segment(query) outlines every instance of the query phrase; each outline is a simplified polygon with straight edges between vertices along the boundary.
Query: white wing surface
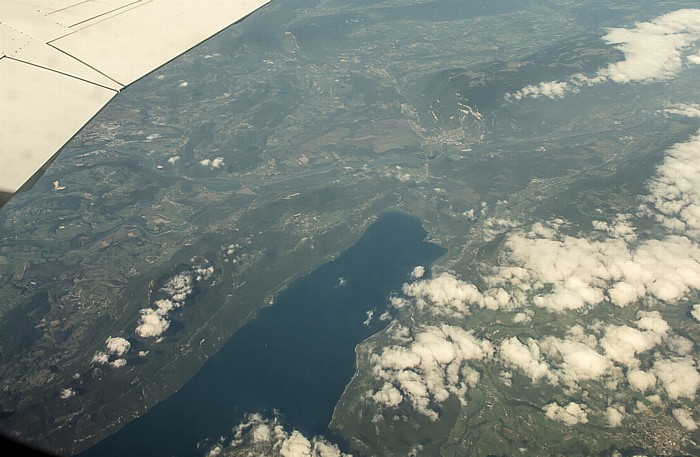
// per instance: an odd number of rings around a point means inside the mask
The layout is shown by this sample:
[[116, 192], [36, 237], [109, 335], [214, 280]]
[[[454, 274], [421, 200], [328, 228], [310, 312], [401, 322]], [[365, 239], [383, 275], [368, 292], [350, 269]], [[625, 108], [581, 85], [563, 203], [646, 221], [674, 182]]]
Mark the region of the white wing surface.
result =
[[65, 144], [105, 105], [123, 88], [261, 7], [271, 0], [0, 0], [0, 205], [46, 167]]

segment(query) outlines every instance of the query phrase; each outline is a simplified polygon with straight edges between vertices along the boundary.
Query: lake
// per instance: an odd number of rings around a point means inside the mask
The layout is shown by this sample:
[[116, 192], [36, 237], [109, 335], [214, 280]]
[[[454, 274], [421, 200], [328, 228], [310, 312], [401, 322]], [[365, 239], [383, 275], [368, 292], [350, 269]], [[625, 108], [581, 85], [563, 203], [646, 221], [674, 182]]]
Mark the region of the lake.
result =
[[[360, 240], [334, 260], [290, 284], [276, 299], [275, 304], [260, 311], [257, 316], [235, 333], [226, 343], [183, 388], [111, 436], [81, 454], [85, 456], [201, 456], [205, 452], [195, 446], [205, 439], [229, 436], [233, 427], [244, 420], [247, 414], [258, 412], [270, 417], [276, 409], [282, 416], [282, 423], [289, 429], [295, 428], [308, 436], [324, 435], [336, 404], [354, 373], [356, 345], [389, 324], [377, 318], [387, 310], [388, 297], [409, 279], [409, 274], [416, 265], [429, 266], [446, 251], [437, 245], [425, 241], [426, 232], [418, 219], [399, 212], [383, 213], [366, 231]], [[373, 311], [374, 318], [366, 323], [369, 311]]]

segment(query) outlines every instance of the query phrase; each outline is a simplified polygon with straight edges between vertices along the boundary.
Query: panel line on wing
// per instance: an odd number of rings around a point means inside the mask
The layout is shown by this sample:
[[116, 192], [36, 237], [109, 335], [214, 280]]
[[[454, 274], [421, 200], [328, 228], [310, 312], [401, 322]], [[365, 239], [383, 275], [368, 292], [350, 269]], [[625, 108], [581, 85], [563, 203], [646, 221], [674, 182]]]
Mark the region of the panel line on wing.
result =
[[84, 0], [64, 7], [57, 10], [51, 11], [48, 15], [54, 14], [60, 12], [61, 12], [79, 5], [92, 1], [93, 0]]
[[[87, 79], [83, 78], [64, 72], [51, 68], [28, 61], [9, 56], [3, 56], [10, 60], [29, 65], [59, 74], [94, 85], [100, 87], [119, 93], [120, 91], [111, 87], [106, 86]], [[124, 86], [111, 78], [108, 78], [123, 87]], [[109, 76], [103, 75], [107, 77]]]
[[[57, 47], [50, 43], [47, 43], [47, 45], [57, 50], [89, 68], [104, 76], [118, 85], [123, 89], [126, 85], [118, 81], [112, 77], [87, 63], [71, 54]], [[117, 89], [116, 92], [120, 92]], [[111, 88], [109, 89], [116, 90]], [[82, 78], [77, 78], [80, 79]]]
[[144, 3], [143, 0], [135, 0], [132, 2], [113, 9], [94, 16], [80, 21], [70, 25], [67, 27], [72, 28], [85, 23], [96, 19], [106, 15], [109, 15], [121, 9], [127, 8], [138, 3]]
[[[101, 14], [92, 18], [70, 26], [71, 27], [76, 27], [76, 32], [93, 26], [109, 20], [115, 17], [117, 17], [130, 11], [153, 2], [153, 0], [139, 0], [106, 13]], [[65, 37], [57, 37], [54, 41], [58, 40]]]

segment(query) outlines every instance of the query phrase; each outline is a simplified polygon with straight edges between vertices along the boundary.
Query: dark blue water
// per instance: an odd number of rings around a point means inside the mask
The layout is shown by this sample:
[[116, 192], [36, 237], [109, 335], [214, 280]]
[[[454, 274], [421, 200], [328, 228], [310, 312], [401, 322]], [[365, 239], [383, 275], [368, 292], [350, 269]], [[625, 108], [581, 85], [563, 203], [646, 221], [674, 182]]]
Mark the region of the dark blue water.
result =
[[[84, 456], [200, 456], [195, 444], [205, 439], [229, 435], [233, 427], [245, 419], [246, 413], [270, 413], [276, 408], [283, 416], [283, 423], [309, 436], [325, 434], [335, 406], [355, 370], [355, 346], [387, 325], [375, 318], [369, 326], [363, 325], [367, 311], [373, 309], [377, 317], [385, 310], [390, 292], [399, 290], [415, 265], [430, 265], [445, 252], [441, 247], [424, 241], [426, 233], [417, 219], [401, 213], [392, 212], [381, 215], [366, 231], [362, 238], [334, 261], [320, 267], [309, 275], [294, 282], [280, 294], [275, 305], [262, 310], [257, 317], [234, 334], [220, 351], [180, 390], [156, 406], [142, 417], [129, 423], [120, 431], [84, 452]], [[340, 276], [348, 282], [339, 286]]]

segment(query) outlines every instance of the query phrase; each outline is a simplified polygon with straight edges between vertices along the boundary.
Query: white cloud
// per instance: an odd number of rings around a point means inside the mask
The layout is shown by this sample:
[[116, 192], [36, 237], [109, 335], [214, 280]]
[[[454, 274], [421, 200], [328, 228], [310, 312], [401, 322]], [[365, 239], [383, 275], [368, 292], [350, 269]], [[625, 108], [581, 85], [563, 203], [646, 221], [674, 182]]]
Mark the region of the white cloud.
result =
[[108, 364], [114, 368], [120, 368], [126, 365], [127, 361], [121, 357], [129, 351], [131, 347], [131, 343], [123, 337], [109, 337], [105, 340], [106, 348], [106, 352], [98, 351], [93, 357], [91, 361], [92, 363], [101, 364]]
[[429, 311], [434, 315], [438, 315], [464, 317], [470, 313], [469, 304], [483, 304], [483, 296], [475, 286], [459, 280], [449, 273], [443, 273], [431, 279], [418, 281], [404, 285], [402, 290], [404, 294], [415, 299], [416, 307], [420, 310], [430, 305]]
[[109, 363], [109, 355], [101, 351], [98, 351], [93, 357], [91, 361], [93, 362], [91, 363], [101, 364], [105, 364]]
[[382, 388], [378, 391], [372, 395], [373, 400], [377, 403], [387, 407], [395, 407], [399, 405], [403, 400], [403, 396], [399, 390], [395, 388], [391, 383], [385, 382]]
[[395, 339], [399, 339], [403, 346], [395, 345], [384, 348], [381, 354], [373, 354], [370, 358], [373, 373], [384, 382], [380, 390], [370, 394], [370, 398], [376, 402], [385, 406], [396, 406], [404, 400], [408, 401], [416, 411], [434, 420], [438, 418], [438, 413], [429, 407], [431, 402], [443, 402], [451, 395], [455, 395], [462, 402], [466, 401], [467, 387], [476, 385], [479, 380], [479, 373], [467, 365], [467, 361], [487, 359], [493, 357], [494, 349], [489, 341], [477, 339], [472, 333], [450, 325], [424, 327], [415, 332], [399, 326], [395, 330]]
[[215, 445], [206, 453], [206, 457], [219, 457], [224, 449], [219, 445]]
[[632, 216], [629, 214], [618, 214], [613, 222], [609, 223], [604, 221], [594, 220], [592, 223], [594, 229], [604, 232], [613, 238], [621, 238], [628, 242], [636, 240], [637, 236], [635, 232], [635, 228], [631, 221]]
[[128, 362], [124, 359], [120, 358], [114, 360], [109, 363], [113, 368], [119, 368], [124, 367], [127, 363]]
[[517, 324], [523, 324], [531, 322], [532, 318], [532, 312], [527, 312], [531, 310], [527, 310], [525, 311], [516, 313], [513, 318], [513, 322]]
[[155, 309], [151, 308], [145, 308], [140, 310], [140, 317], [135, 333], [142, 337], [159, 337], [170, 327], [170, 321], [168, 315], [172, 310], [179, 308], [185, 305], [186, 299], [193, 293], [195, 283], [203, 280], [207, 280], [213, 275], [214, 269], [212, 266], [195, 266], [190, 270], [181, 272], [168, 280], [161, 290], [167, 294], [169, 298], [165, 298], [159, 299], [154, 302]]
[[223, 157], [217, 157], [213, 159], [211, 159], [205, 158], [199, 162], [201, 166], [206, 167], [208, 167], [212, 169], [220, 169], [224, 167], [225, 163]]
[[631, 368], [639, 368], [640, 362], [636, 356], [649, 350], [661, 343], [665, 333], [659, 333], [652, 331], [643, 331], [624, 325], [617, 326], [611, 325], [606, 327], [604, 336], [601, 340], [601, 345], [605, 350], [606, 354], [614, 361]]
[[693, 431], [698, 430], [698, 426], [693, 417], [691, 411], [686, 408], [677, 408], [672, 410], [672, 413], [674, 417], [682, 427], [689, 431]]
[[700, 322], [700, 304], [694, 304], [691, 310], [691, 314], [696, 321]]
[[520, 100], [527, 97], [538, 98], [542, 96], [553, 99], [562, 98], [568, 93], [578, 91], [577, 87], [562, 81], [550, 81], [526, 86], [512, 94], [507, 94], [507, 98], [513, 98], [517, 100]]
[[652, 207], [659, 213], [655, 216], [664, 226], [673, 231], [680, 232], [695, 239], [700, 238], [700, 130], [687, 141], [674, 145], [666, 151], [666, 155], [649, 186], [651, 195], [647, 199]]
[[[205, 267], [201, 266], [196, 266], [193, 271], [196, 275], [195, 280], [198, 281], [206, 280], [210, 279], [214, 272], [214, 267], [212, 266]], [[189, 292], [191, 294], [191, 288]]]
[[[490, 217], [483, 222], [481, 228], [483, 232], [481, 235], [485, 242], [492, 241], [498, 235], [506, 232], [519, 225], [519, 223], [510, 219]], [[482, 214], [486, 208], [482, 209]]]
[[568, 426], [572, 426], [578, 424], [584, 424], [588, 422], [587, 412], [585, 410], [586, 406], [571, 402], [565, 406], [560, 406], [558, 403], [554, 402], [545, 406], [543, 410], [549, 419], [561, 422]]
[[619, 427], [622, 423], [624, 416], [625, 408], [622, 406], [611, 406], [606, 408], [606, 417], [608, 424], [608, 426], [613, 427]]
[[503, 245], [501, 265], [492, 276], [486, 279], [490, 286], [504, 286], [511, 296], [511, 306], [527, 306], [531, 303], [551, 311], [562, 312], [590, 307], [602, 302], [610, 302], [623, 308], [645, 297], [673, 303], [684, 297], [689, 291], [700, 289], [700, 247], [684, 236], [669, 236], [661, 240], [648, 240], [631, 245], [621, 238], [607, 238], [600, 241], [566, 235], [537, 222], [530, 232], [517, 231], [511, 234]]
[[193, 279], [191, 273], [187, 271], [185, 271], [171, 278], [165, 285], [162, 290], [168, 293], [173, 301], [178, 302], [184, 302], [188, 295], [192, 294], [193, 288]]
[[[616, 83], [647, 83], [666, 80], [676, 77], [683, 67], [684, 51], [700, 40], [700, 9], [682, 9], [665, 14], [654, 19], [650, 22], [639, 22], [632, 28], [611, 28], [601, 39], [624, 54], [624, 59], [610, 64], [600, 69], [592, 77], [577, 73], [565, 81], [550, 81], [527, 86], [512, 94], [507, 94], [505, 98], [519, 100], [526, 97], [536, 97], [562, 98], [566, 93], [577, 92], [582, 87], [598, 84], [609, 81]], [[700, 53], [686, 57], [692, 63], [700, 63]]]
[[60, 391], [59, 396], [60, 399], [66, 400], [76, 395], [76, 392], [71, 388], [65, 388]]
[[144, 338], [161, 336], [169, 327], [170, 323], [168, 319], [157, 311], [149, 308], [140, 309], [140, 316], [139, 323], [135, 331], [135, 333]]
[[121, 337], [108, 337], [105, 342], [108, 354], [120, 357], [127, 353], [131, 347], [131, 343], [127, 340]]
[[693, 347], [693, 342], [687, 338], [677, 335], [669, 337], [666, 341], [666, 347], [678, 355], [683, 356], [691, 354]]
[[680, 103], [672, 106], [663, 110], [663, 113], [668, 114], [681, 116], [691, 118], [700, 118], [700, 104], [686, 104]]
[[653, 365], [653, 370], [671, 401], [683, 397], [693, 400], [695, 397], [695, 393], [700, 385], [700, 376], [692, 359], [687, 358], [664, 359], [656, 360]]
[[410, 274], [410, 278], [413, 279], [419, 279], [423, 277], [425, 273], [425, 267], [419, 265], [419, 266], [414, 267], [414, 268]]
[[174, 156], [173, 156], [168, 159], [168, 163], [172, 165], [176, 164], [180, 159], [180, 156], [178, 155]]
[[600, 354], [590, 347], [583, 343], [566, 339], [559, 339], [551, 336], [543, 339], [540, 345], [541, 349], [551, 357], [555, 357], [561, 361], [559, 366], [560, 372], [560, 378], [565, 382], [569, 384], [587, 380], [597, 379], [610, 372], [613, 367], [610, 359]]
[[693, 64], [700, 64], [700, 52], [688, 56], [688, 61]]
[[[238, 451], [235, 455], [245, 455], [291, 457], [353, 457], [349, 454], [343, 453], [338, 446], [321, 437], [308, 438], [298, 431], [294, 430], [290, 432], [284, 429], [278, 418], [266, 419], [259, 414], [250, 414], [246, 420], [233, 429], [233, 438], [230, 444], [232, 450]], [[224, 444], [220, 442], [214, 445], [209, 452], [218, 448], [218, 455], [228, 450], [224, 448]]]
[[502, 340], [498, 348], [499, 357], [509, 365], [522, 371], [535, 382], [537, 382], [545, 378], [554, 384], [558, 381], [558, 377], [550, 368], [544, 358], [536, 341], [530, 338], [526, 339], [526, 344], [522, 343], [516, 336], [511, 338]]
[[669, 79], [676, 76], [682, 68], [682, 50], [688, 47], [700, 39], [700, 9], [682, 9], [662, 15], [649, 22], [638, 22], [633, 29], [620, 28], [610, 29], [602, 39], [608, 43], [613, 45], [624, 53], [625, 57], [623, 61], [610, 64], [606, 69], [599, 71], [600, 75], [604, 76], [617, 83], [624, 83], [636, 81], [648, 82]]
[[296, 457], [311, 456], [311, 442], [296, 430], [283, 442], [280, 452], [280, 457]]
[[516, 337], [507, 338], [501, 341], [498, 348], [500, 360], [510, 367], [520, 370], [534, 382], [545, 380], [554, 385], [563, 384], [569, 387], [576, 387], [580, 382], [606, 378], [610, 381], [616, 383], [622, 376], [620, 370], [614, 366], [610, 358], [597, 351], [598, 343], [594, 335], [586, 334], [581, 326], [574, 326], [564, 339], [551, 336], [545, 337], [539, 342], [531, 338], [522, 341]]
[[629, 383], [634, 389], [638, 390], [643, 393], [647, 391], [655, 388], [656, 384], [656, 376], [651, 372], [647, 372], [637, 369], [632, 369], [627, 372], [627, 379]]
[[665, 337], [671, 329], [667, 322], [663, 319], [658, 311], [638, 311], [636, 314], [637, 320], [634, 325], [641, 329]]

